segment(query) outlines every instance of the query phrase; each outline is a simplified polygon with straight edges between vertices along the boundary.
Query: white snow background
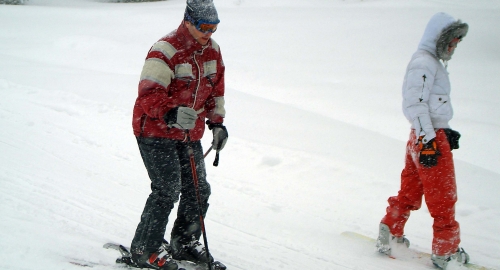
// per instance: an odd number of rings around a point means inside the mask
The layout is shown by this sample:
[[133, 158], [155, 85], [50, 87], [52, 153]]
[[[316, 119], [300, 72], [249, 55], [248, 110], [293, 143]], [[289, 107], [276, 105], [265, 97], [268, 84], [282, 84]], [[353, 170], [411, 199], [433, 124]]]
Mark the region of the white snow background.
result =
[[[226, 148], [220, 153], [220, 167], [213, 167], [213, 152], [205, 159], [212, 191], [206, 225], [211, 253], [233, 270], [320, 269], [433, 269], [431, 264], [389, 259], [344, 238], [339, 233], [349, 230], [375, 237], [389, 197], [397, 193], [410, 126], [401, 111], [401, 86], [406, 66], [420, 39], [427, 22], [434, 13], [444, 11], [469, 23], [470, 30], [449, 64], [455, 116], [450, 125], [462, 134], [460, 149], [454, 151], [459, 197], [456, 209], [462, 232], [462, 244], [474, 263], [500, 269], [500, 46], [500, 0], [215, 0], [221, 22], [213, 38], [220, 44], [226, 67], [226, 123], [230, 136]], [[180, 24], [185, 6], [185, 0], [122, 4], [85, 0], [29, 0], [25, 6], [0, 6], [0, 269], [83, 269], [68, 262], [74, 258], [104, 264], [93, 269], [108, 269], [119, 253], [101, 248], [107, 242], [130, 243], [148, 194], [150, 182], [138, 151], [131, 127], [131, 115], [144, 58], [151, 45]], [[414, 249], [431, 252], [432, 220], [425, 205], [419, 211], [413, 212], [405, 231]], [[208, 131], [202, 141], [205, 150], [209, 148], [212, 136]], [[167, 239], [175, 216], [174, 209], [167, 230]]]

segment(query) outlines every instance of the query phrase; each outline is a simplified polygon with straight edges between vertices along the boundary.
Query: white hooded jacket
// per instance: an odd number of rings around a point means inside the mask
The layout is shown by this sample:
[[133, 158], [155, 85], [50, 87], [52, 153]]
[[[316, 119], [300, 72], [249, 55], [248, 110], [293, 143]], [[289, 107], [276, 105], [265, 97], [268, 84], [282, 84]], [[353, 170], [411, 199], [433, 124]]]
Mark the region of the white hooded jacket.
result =
[[403, 100], [403, 110], [404, 114], [411, 124], [416, 133], [417, 138], [422, 135], [424, 144], [436, 137], [435, 130], [442, 128], [450, 128], [449, 123], [453, 116], [453, 111], [450, 96], [451, 86], [446, 68], [440, 60], [446, 62], [450, 59], [453, 52], [448, 52], [448, 45], [453, 38], [463, 38], [467, 33], [468, 29], [468, 25], [457, 20], [445, 13], [437, 13], [430, 20], [426, 28], [417, 50], [413, 55], [411, 60], [407, 68], [402, 88]]

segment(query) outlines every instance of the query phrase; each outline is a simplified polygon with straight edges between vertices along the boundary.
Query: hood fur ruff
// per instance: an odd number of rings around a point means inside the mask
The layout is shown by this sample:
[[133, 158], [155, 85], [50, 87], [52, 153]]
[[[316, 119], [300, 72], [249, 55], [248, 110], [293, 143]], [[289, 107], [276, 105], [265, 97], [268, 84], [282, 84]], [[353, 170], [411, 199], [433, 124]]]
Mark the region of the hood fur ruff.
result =
[[468, 24], [462, 22], [445, 13], [441, 12], [433, 16], [428, 23], [423, 36], [418, 47], [420, 49], [425, 50], [431, 53], [439, 59], [446, 61], [450, 60], [453, 53], [449, 53], [447, 49], [449, 44], [454, 37], [465, 37], [468, 31]]

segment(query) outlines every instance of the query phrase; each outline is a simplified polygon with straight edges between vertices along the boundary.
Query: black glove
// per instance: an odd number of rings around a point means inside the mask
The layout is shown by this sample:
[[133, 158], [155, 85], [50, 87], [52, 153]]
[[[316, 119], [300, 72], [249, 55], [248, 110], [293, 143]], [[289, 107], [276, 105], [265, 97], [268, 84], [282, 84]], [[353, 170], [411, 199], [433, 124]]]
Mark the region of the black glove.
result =
[[195, 110], [191, 108], [187, 107], [175, 107], [168, 111], [163, 117], [164, 120], [168, 127], [172, 128], [172, 127], [180, 129], [187, 129], [189, 130], [195, 127], [196, 120], [198, 116]]
[[219, 123], [220, 124], [214, 124], [207, 121], [208, 126], [210, 130], [212, 130], [213, 134], [212, 149], [216, 150], [218, 152], [223, 149], [228, 139], [228, 133], [226, 128], [223, 124]]
[[425, 167], [429, 168], [437, 165], [437, 159], [440, 154], [440, 153], [437, 149], [437, 145], [435, 141], [435, 139], [433, 139], [428, 142], [424, 144], [422, 141], [422, 137], [421, 135], [418, 142], [420, 150], [419, 163], [423, 165]]
[[459, 140], [461, 136], [461, 134], [457, 131], [450, 129], [444, 129], [444, 131], [447, 137], [447, 139], [450, 145], [450, 149], [452, 150], [455, 149], [459, 149]]

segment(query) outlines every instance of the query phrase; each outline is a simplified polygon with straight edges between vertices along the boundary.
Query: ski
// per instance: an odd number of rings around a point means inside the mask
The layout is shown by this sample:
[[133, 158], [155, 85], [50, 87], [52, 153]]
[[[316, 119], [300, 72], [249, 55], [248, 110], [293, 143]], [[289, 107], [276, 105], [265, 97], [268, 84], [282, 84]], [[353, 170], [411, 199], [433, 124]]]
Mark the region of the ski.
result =
[[[198, 270], [206, 270], [208, 269], [208, 265], [204, 264], [198, 264], [188, 261], [176, 261], [179, 267], [179, 270], [184, 269], [189, 270], [187, 269]], [[225, 265], [218, 261], [214, 261], [212, 264], [212, 270], [226, 270], [227, 268]]]
[[71, 264], [82, 267], [86, 267], [93, 268], [95, 266], [100, 265], [98, 264], [93, 262], [89, 262], [77, 259], [72, 259], [68, 262]]
[[[130, 268], [134, 268], [131, 266], [132, 262], [131, 259], [132, 255], [127, 247], [119, 244], [113, 243], [107, 243], [102, 246], [106, 249], [112, 249], [120, 252], [121, 257], [116, 258], [116, 263], [119, 264], [130, 266]], [[203, 264], [197, 264], [193, 262], [187, 261], [176, 261], [179, 267], [179, 270], [207, 270], [209, 265]], [[214, 261], [211, 266], [211, 270], [225, 270], [228, 268], [224, 264], [218, 261]]]
[[81, 259], [77, 258], [68, 258], [68, 262], [74, 266], [78, 266], [84, 268], [94, 268], [94, 267], [98, 268], [103, 267], [107, 267], [115, 269], [132, 269], [132, 266], [131, 266], [124, 264], [111, 264], [86, 260]]

